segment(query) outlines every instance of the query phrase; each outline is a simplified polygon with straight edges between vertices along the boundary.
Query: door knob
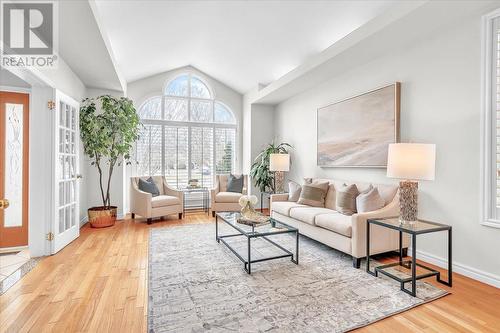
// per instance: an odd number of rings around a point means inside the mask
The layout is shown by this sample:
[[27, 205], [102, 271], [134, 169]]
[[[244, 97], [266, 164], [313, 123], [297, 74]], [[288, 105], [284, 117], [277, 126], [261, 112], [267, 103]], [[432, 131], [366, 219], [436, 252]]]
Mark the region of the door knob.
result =
[[76, 177], [78, 179], [82, 179], [83, 177], [83, 175], [79, 174], [77, 174]]
[[0, 199], [0, 209], [6, 209], [8, 208], [10, 204], [8, 199]]

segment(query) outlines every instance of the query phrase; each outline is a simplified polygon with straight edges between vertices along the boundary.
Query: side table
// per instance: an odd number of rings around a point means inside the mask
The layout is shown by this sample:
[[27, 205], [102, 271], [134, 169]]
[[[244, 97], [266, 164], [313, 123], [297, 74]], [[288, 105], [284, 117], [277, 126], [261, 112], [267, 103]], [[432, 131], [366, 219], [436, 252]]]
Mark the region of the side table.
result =
[[[367, 257], [366, 271], [377, 277], [379, 272], [399, 282], [401, 290], [415, 297], [416, 295], [416, 281], [425, 278], [432, 276], [436, 276], [437, 281], [448, 286], [452, 287], [452, 227], [448, 225], [423, 220], [419, 220], [411, 223], [401, 223], [398, 216], [389, 218], [373, 219], [367, 219], [366, 241]], [[416, 258], [417, 242], [416, 244], [417, 235], [435, 232], [440, 231], [448, 231], [448, 281], [441, 280], [440, 272], [416, 262]], [[399, 231], [399, 261], [394, 263], [387, 264], [376, 267], [373, 273], [370, 269], [370, 227], [372, 224], [388, 228]], [[412, 260], [403, 260], [402, 247], [402, 233], [410, 234], [412, 238]], [[401, 266], [411, 270], [411, 277], [405, 278], [400, 278], [389, 272], [385, 269], [395, 266]], [[417, 266], [422, 268], [428, 272], [417, 275], [416, 270]], [[412, 282], [412, 287], [411, 291], [405, 288], [405, 283]]]
[[195, 208], [202, 209], [205, 213], [209, 214], [209, 207], [210, 203], [209, 196], [209, 191], [207, 187], [197, 187], [189, 188], [191, 187], [187, 187], [180, 189], [183, 193], [183, 214], [187, 213], [186, 212], [187, 197], [189, 194], [196, 193], [201, 193], [202, 195], [201, 205], [195, 206], [191, 206], [191, 208]]

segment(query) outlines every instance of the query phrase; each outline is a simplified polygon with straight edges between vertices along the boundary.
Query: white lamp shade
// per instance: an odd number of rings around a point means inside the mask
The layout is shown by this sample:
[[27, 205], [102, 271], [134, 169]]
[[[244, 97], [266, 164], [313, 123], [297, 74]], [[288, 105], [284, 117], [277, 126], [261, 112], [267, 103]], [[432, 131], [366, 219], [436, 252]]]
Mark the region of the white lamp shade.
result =
[[387, 172], [387, 177], [411, 180], [435, 180], [435, 167], [436, 149], [435, 144], [398, 143], [389, 145], [388, 153]]
[[270, 154], [270, 165], [269, 170], [272, 171], [289, 171], [290, 163], [289, 154], [282, 154], [276, 153], [274, 154]]

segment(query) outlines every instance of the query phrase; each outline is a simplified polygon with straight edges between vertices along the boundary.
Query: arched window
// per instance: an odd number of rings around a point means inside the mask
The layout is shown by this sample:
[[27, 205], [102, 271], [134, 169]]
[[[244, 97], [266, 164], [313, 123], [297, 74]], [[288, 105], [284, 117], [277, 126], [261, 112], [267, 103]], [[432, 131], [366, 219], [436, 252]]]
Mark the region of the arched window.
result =
[[190, 73], [185, 73], [177, 76], [166, 84], [163, 96], [156, 96], [148, 99], [139, 107], [139, 115], [144, 126], [136, 146], [137, 168], [136, 175], [164, 175], [171, 186], [179, 188], [186, 187], [189, 179], [198, 179], [201, 186], [212, 187], [216, 174], [228, 173], [234, 171], [236, 151], [236, 130], [237, 126], [235, 116], [228, 106], [219, 101], [215, 100], [213, 91], [202, 79]]

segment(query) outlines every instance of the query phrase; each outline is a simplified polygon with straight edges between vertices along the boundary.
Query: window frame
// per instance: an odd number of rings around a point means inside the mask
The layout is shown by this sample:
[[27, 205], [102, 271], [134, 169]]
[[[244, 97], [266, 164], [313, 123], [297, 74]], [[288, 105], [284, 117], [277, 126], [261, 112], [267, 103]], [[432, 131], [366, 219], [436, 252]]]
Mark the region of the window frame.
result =
[[[236, 171], [238, 151], [238, 121], [232, 109], [225, 103], [216, 99], [214, 90], [204, 79], [199, 76], [192, 73], [181, 73], [167, 81], [163, 87], [161, 96], [157, 95], [151, 95], [144, 99], [140, 105], [139, 110], [147, 103], [151, 100], [160, 97], [161, 99], [161, 119], [154, 119], [140, 118], [140, 122], [145, 125], [161, 125], [162, 140], [164, 140], [166, 126], [181, 127], [186, 127], [188, 131], [188, 165], [191, 166], [192, 158], [191, 136], [192, 128], [196, 127], [203, 128], [211, 128], [212, 132], [212, 159], [213, 163], [212, 178], [212, 184], [215, 185], [215, 177], [217, 174], [217, 164], [216, 133], [216, 129], [234, 129], [234, 141], [232, 167], [232, 172]], [[187, 121], [165, 120], [165, 103], [166, 99], [187, 100], [187, 112], [188, 114]], [[192, 100], [208, 102], [211, 104], [211, 119], [209, 122], [195, 121], [191, 121], [191, 104]], [[188, 74], [188, 96], [166, 95], [166, 90], [171, 83], [178, 78]], [[207, 99], [198, 97], [191, 97], [191, 78], [194, 77], [202, 82], [207, 88], [211, 98]], [[221, 103], [231, 114], [234, 121], [233, 123], [219, 123], [215, 122], [215, 103]], [[162, 156], [161, 163], [162, 176], [165, 176], [165, 144], [162, 144], [161, 151]], [[188, 180], [191, 179], [192, 171], [188, 166]], [[149, 166], [149, 173], [151, 173], [151, 166]], [[149, 146], [150, 153], [151, 155], [151, 146]]]
[[496, 127], [497, 117], [496, 103], [500, 101], [500, 97], [497, 98], [497, 84], [496, 82], [497, 76], [492, 74], [496, 68], [497, 57], [496, 53], [500, 48], [494, 32], [494, 28], [500, 28], [500, 9], [498, 9], [482, 17], [481, 64], [481, 118], [480, 165], [480, 224], [489, 227], [500, 228], [500, 207], [497, 207], [497, 172], [496, 156], [500, 151], [497, 147], [497, 131]]

